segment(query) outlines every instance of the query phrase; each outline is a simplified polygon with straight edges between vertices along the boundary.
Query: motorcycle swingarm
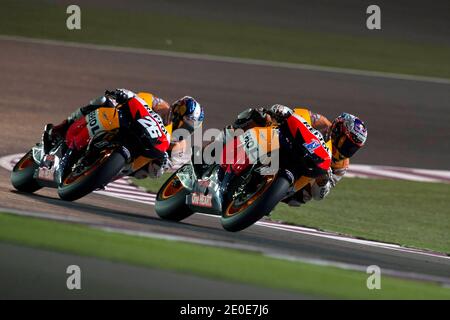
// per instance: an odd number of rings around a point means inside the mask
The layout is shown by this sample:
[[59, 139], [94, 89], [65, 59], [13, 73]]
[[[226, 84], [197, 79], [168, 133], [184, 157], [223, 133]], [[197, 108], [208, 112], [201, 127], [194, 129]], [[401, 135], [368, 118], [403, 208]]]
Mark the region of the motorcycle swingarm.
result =
[[61, 151], [61, 145], [55, 148], [48, 154], [44, 154], [41, 146], [37, 146], [33, 148], [33, 157], [35, 161], [39, 163], [39, 167], [34, 174], [34, 178], [38, 184], [42, 187], [57, 188], [57, 184], [55, 178], [55, 173], [59, 166]]
[[[55, 188], [58, 186], [55, 180], [55, 174], [57, 167], [53, 166], [49, 167], [45, 165], [45, 161], [42, 162], [40, 166], [35, 172], [34, 174], [34, 178], [38, 184], [42, 187]], [[44, 156], [44, 160], [46, 156]]]

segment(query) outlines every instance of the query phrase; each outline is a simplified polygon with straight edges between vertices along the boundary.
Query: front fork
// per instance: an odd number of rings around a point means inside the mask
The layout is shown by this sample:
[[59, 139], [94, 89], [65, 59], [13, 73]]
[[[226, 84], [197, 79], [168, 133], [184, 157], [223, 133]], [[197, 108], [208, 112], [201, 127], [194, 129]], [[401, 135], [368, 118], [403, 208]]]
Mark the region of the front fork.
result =
[[68, 148], [65, 153], [63, 157], [62, 157], [58, 168], [55, 173], [55, 180], [57, 184], [57, 185], [61, 185], [65, 176], [67, 175], [68, 171], [69, 167], [70, 168], [74, 158], [74, 149], [70, 148]]

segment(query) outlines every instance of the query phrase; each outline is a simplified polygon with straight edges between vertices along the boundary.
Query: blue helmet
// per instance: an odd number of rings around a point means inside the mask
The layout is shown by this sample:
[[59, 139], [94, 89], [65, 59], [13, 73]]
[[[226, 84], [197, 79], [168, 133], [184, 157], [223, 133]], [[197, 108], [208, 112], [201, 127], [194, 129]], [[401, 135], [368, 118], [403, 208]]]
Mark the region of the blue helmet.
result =
[[191, 133], [196, 129], [201, 126], [204, 119], [204, 111], [202, 106], [193, 98], [189, 96], [186, 96], [174, 102], [171, 107], [172, 108], [173, 126], [173, 130], [182, 128], [187, 130]]

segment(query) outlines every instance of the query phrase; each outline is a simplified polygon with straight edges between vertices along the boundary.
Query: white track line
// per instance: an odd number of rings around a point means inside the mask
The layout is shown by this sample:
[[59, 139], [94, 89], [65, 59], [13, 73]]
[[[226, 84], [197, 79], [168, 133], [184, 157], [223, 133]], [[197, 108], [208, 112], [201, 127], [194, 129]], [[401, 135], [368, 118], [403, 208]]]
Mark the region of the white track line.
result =
[[318, 231], [320, 230], [308, 231], [302, 230], [292, 226], [287, 229], [285, 225], [279, 224], [277, 225], [273, 223], [265, 222], [260, 221], [255, 224], [278, 229], [280, 230], [293, 232], [303, 234], [307, 234], [313, 236], [341, 241], [345, 241], [362, 245], [375, 247], [387, 249], [397, 251], [411, 253], [417, 253], [417, 254], [435, 257], [438, 257], [450, 260], [450, 257], [443, 254], [432, 252], [428, 252], [424, 250], [403, 247], [399, 245], [395, 244], [385, 243], [373, 241], [354, 238]]
[[[429, 256], [446, 259], [450, 259], [450, 257], [440, 253], [424, 250], [403, 247], [399, 245], [368, 240], [358, 239], [329, 232], [325, 232], [315, 229], [270, 222], [258, 221], [256, 225], [263, 227], [312, 236], [353, 243], [357, 244], [413, 254]], [[95, 193], [117, 198], [133, 201], [150, 205], [155, 205], [155, 194], [150, 194], [137, 187], [130, 184], [129, 187], [134, 187], [135, 194], [128, 194], [120, 190], [108, 191], [108, 186], [105, 190], [95, 191]], [[6, 169], [11, 170], [13, 163], [23, 155], [17, 154], [1, 158], [0, 159], [0, 165], [4, 166]], [[216, 218], [221, 218], [216, 215], [197, 213], [197, 214]], [[365, 170], [376, 166], [372, 166], [360, 165], [359, 167]], [[121, 179], [121, 183], [128, 183], [129, 179]], [[131, 190], [127, 188], [126, 191]]]
[[128, 182], [124, 180], [123, 180], [119, 183], [120, 180], [117, 180], [117, 181], [110, 183], [107, 188], [111, 187], [123, 189], [121, 190], [132, 190], [132, 191], [136, 190], [136, 187], [133, 186]]
[[[277, 253], [267, 248], [245, 245], [238, 243], [233, 243], [225, 241], [202, 239], [184, 236], [172, 235], [147, 231], [139, 231], [120, 228], [107, 227], [100, 224], [87, 223], [84, 219], [67, 216], [61, 216], [43, 213], [18, 210], [0, 207], [0, 211], [19, 215], [65, 222], [80, 223], [88, 226], [92, 228], [108, 232], [149, 238], [170, 241], [180, 242], [239, 250], [249, 251], [259, 253], [270, 258], [281, 260], [298, 262], [327, 267], [334, 267], [340, 269], [362, 272], [366, 272], [368, 266], [330, 261], [329, 260], [305, 258], [291, 255]], [[394, 270], [383, 268], [383, 274], [395, 277], [414, 280], [434, 282], [446, 286], [450, 286], [450, 279], [448, 278]]]
[[[351, 165], [351, 169], [349, 169], [349, 173], [353, 170], [359, 173], [370, 175], [371, 173], [384, 176], [388, 178], [392, 178], [397, 179], [424, 182], [435, 182], [446, 181], [446, 176], [442, 174], [442, 170], [438, 171], [421, 169], [421, 172], [415, 171], [420, 169], [410, 168], [401, 168], [381, 166], [365, 165]], [[437, 178], [426, 177], [422, 176], [421, 173], [434, 176]], [[393, 171], [397, 169], [404, 170], [404, 172]], [[447, 171], [447, 174], [450, 174], [450, 172]], [[441, 179], [440, 176], [445, 176]]]
[[128, 179], [123, 178], [121, 179], [116, 180], [113, 182], [109, 184], [111, 184], [118, 185], [126, 187], [130, 185], [129, 184]]
[[149, 49], [135, 48], [105, 45], [71, 42], [15, 36], [0, 35], [0, 40], [5, 41], [13, 41], [45, 45], [106, 51], [159, 56], [188, 59], [217, 62], [252, 65], [267, 67], [272, 67], [322, 72], [345, 74], [357, 76], [394, 79], [399, 80], [426, 82], [439, 84], [450, 85], [450, 79], [413, 75], [391, 73], [363, 70], [302, 64], [289, 63], [254, 59], [237, 58], [204, 54], [186, 53]]
[[[348, 270], [363, 272], [367, 272], [367, 266], [358, 265], [354, 264], [337, 262], [332, 261], [330, 264], [329, 261], [319, 259], [301, 258], [293, 257], [288, 255], [272, 254], [265, 254], [266, 256], [290, 261], [296, 261], [321, 266], [333, 267], [341, 269]], [[427, 275], [388, 269], [383, 268], [382, 273], [393, 277], [410, 279], [424, 281], [428, 281], [440, 283], [444, 286], [450, 286], [450, 279], [443, 277]]]
[[150, 205], [155, 205], [155, 201], [153, 200], [143, 200], [127, 198], [122, 195], [123, 194], [118, 193], [114, 193], [103, 191], [95, 191], [96, 194], [99, 194], [104, 195], [110, 197], [127, 200]]
[[131, 195], [123, 193], [117, 192], [111, 192], [105, 191], [106, 193], [111, 194], [116, 194], [126, 199], [139, 200], [144, 201], [155, 202], [155, 198], [149, 197], [145, 195], [141, 195], [139, 196], [135, 195]]
[[[425, 177], [418, 175], [404, 173], [387, 171], [385, 170], [373, 170], [372, 172], [376, 173], [376, 175], [389, 179], [405, 180], [423, 182], [440, 182], [444, 180]], [[369, 171], [361, 171], [363, 172], [359, 172], [356, 174], [360, 174], [364, 175], [367, 174], [367, 176], [371, 176]]]
[[[330, 232], [325, 232], [317, 229], [300, 227], [298, 226], [287, 225], [279, 223], [260, 221], [254, 224], [263, 227], [301, 234], [340, 241], [353, 243], [366, 246], [374, 247], [396, 251], [421, 255], [450, 260], [450, 257], [442, 253], [419, 249], [403, 247], [403, 246], [396, 244], [380, 242], [369, 240], [359, 239]], [[213, 214], [196, 213], [196, 214], [215, 218], [219, 219], [221, 217]]]
[[139, 189], [134, 186], [130, 185], [129, 186], [128, 188], [125, 188], [121, 186], [113, 185], [107, 185], [106, 190], [106, 191], [115, 192], [123, 192], [124, 194], [137, 195], [147, 194], [149, 197], [154, 198], [155, 198], [155, 194], [151, 194]]
[[386, 170], [394, 170], [392, 171], [398, 170], [401, 172], [410, 173], [410, 174], [427, 176], [428, 177], [433, 179], [444, 180], [450, 180], [450, 171], [438, 170], [434, 170], [420, 169], [414, 168], [406, 169], [408, 168], [389, 167], [383, 166], [382, 168]]
[[438, 170], [433, 170], [417, 169], [413, 169], [412, 168], [413, 172], [420, 174], [420, 173], [432, 175], [437, 175], [445, 177], [449, 179], [450, 179], [450, 171]]

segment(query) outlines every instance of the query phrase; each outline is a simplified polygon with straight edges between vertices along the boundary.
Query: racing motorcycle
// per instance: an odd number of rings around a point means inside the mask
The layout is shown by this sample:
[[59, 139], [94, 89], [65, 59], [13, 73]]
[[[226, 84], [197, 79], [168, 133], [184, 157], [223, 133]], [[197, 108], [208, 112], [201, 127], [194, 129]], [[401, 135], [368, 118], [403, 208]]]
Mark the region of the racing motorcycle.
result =
[[[312, 128], [310, 116], [306, 109], [294, 109], [295, 113], [280, 123], [267, 127], [254, 127], [237, 136], [224, 140], [221, 155], [222, 161], [211, 165], [195, 164], [193, 159], [203, 150], [193, 150], [191, 161], [178, 169], [162, 186], [157, 194], [155, 210], [160, 217], [167, 220], [180, 221], [190, 216], [195, 212], [207, 213], [221, 216], [221, 223], [224, 229], [233, 232], [243, 230], [270, 213], [279, 202], [312, 183], [314, 178], [327, 173], [331, 163], [331, 141], [325, 142], [320, 132]], [[275, 158], [278, 165], [273, 166]]]
[[66, 135], [48, 146], [44, 142], [48, 132], [44, 131], [43, 139], [24, 155], [14, 167], [11, 176], [12, 185], [19, 191], [31, 193], [45, 187], [57, 188], [59, 197], [64, 200], [72, 201], [80, 198], [97, 189], [102, 189], [110, 182], [120, 177], [130, 175], [151, 162], [165, 152], [169, 145], [171, 130], [171, 125], [165, 126], [160, 116], [149, 107], [149, 94], [141, 93], [123, 104], [116, 103], [113, 96], [108, 96], [108, 103], [74, 122], [67, 131]]

